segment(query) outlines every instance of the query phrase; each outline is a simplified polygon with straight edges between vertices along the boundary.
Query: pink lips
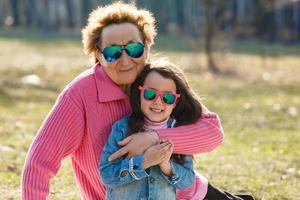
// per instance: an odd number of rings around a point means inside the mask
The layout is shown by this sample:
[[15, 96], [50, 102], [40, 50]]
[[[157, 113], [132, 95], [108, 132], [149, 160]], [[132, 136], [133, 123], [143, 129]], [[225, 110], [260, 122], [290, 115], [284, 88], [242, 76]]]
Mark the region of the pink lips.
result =
[[119, 69], [120, 72], [127, 72], [133, 70], [135, 68], [130, 68], [126, 69]]
[[164, 111], [160, 109], [150, 108], [151, 111], [157, 114], [159, 114], [163, 112]]

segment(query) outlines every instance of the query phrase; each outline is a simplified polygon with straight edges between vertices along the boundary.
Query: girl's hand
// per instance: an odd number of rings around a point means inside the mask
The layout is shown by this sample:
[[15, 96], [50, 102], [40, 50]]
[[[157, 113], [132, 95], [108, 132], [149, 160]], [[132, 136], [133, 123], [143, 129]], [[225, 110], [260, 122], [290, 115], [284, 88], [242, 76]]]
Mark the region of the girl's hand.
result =
[[167, 151], [166, 159], [162, 162], [159, 164], [160, 168], [165, 175], [167, 176], [171, 176], [172, 174], [172, 170], [170, 162], [171, 155], [173, 154], [173, 144], [169, 141], [165, 141], [171, 144], [171, 148]]
[[169, 154], [170, 150], [172, 153], [172, 144], [169, 142], [162, 142], [162, 143], [149, 147], [144, 154], [144, 169], [146, 169], [152, 166], [157, 165], [161, 163], [166, 160], [168, 160], [170, 156], [169, 157], [170, 152]]
[[156, 132], [141, 132], [129, 136], [127, 137], [123, 140], [117, 143], [123, 147], [117, 151], [109, 157], [109, 161], [112, 161], [118, 158], [127, 154], [127, 158], [130, 158], [137, 155], [142, 154], [151, 146], [158, 143], [159, 142], [159, 138]]

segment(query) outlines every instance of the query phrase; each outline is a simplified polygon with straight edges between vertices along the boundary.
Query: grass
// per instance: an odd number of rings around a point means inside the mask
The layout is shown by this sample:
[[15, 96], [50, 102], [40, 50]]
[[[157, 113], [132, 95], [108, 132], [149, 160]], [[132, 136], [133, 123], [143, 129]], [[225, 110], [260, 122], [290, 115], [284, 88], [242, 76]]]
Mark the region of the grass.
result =
[[[197, 170], [207, 176], [210, 182], [219, 187], [234, 193], [252, 193], [256, 199], [300, 199], [299, 193], [300, 189], [300, 120], [299, 116], [300, 108], [300, 67], [299, 48], [274, 45], [266, 47], [266, 57], [261, 57], [255, 50], [257, 46], [254, 42], [244, 42], [227, 44], [227, 49], [216, 53], [217, 63], [226, 73], [217, 76], [209, 73], [205, 67], [205, 56], [201, 50], [197, 51], [188, 49], [189, 41], [182, 39], [173, 49], [171, 44], [179, 38], [170, 38], [168, 43], [162, 36], [156, 43], [165, 45], [155, 46], [156, 52], [169, 57], [186, 71], [189, 80], [193, 88], [202, 98], [204, 104], [220, 115], [226, 136], [224, 144], [213, 152], [197, 156]], [[21, 174], [28, 148], [41, 124], [54, 103], [57, 96], [64, 86], [83, 70], [91, 66], [87, 57], [82, 53], [80, 40], [55, 38], [49, 39], [40, 38], [36, 39], [29, 38], [1, 37], [0, 42], [1, 49], [0, 56], [0, 188], [0, 199], [19, 199]], [[50, 199], [80, 199], [79, 191], [75, 183], [71, 170], [70, 160], [66, 159], [63, 163], [58, 175], [51, 182], [51, 190]], [[41, 86], [30, 86], [22, 84], [22, 77], [30, 74], [37, 74], [41, 79]]]

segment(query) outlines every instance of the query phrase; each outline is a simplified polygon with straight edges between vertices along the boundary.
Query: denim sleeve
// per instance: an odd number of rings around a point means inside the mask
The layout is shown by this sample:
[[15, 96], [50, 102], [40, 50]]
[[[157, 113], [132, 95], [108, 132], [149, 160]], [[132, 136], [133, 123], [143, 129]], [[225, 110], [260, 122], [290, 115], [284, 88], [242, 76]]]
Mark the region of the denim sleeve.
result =
[[144, 169], [143, 163], [144, 161], [144, 155], [139, 155], [135, 156], [130, 159], [126, 159], [125, 157], [119, 158], [113, 161], [108, 161], [109, 156], [111, 155], [119, 149], [119, 146], [117, 142], [123, 139], [127, 136], [127, 130], [124, 129], [124, 125], [120, 121], [113, 125], [111, 133], [103, 150], [101, 158], [99, 164], [99, 172], [102, 180], [105, 185], [109, 187], [115, 187], [135, 181], [143, 178], [149, 176]]
[[185, 161], [184, 165], [179, 164], [172, 159], [170, 159], [170, 162], [172, 170], [172, 175], [170, 176], [166, 176], [161, 170], [161, 173], [166, 180], [177, 189], [185, 189], [193, 184], [195, 179], [195, 173], [193, 167], [193, 163], [192, 156], [185, 156]]

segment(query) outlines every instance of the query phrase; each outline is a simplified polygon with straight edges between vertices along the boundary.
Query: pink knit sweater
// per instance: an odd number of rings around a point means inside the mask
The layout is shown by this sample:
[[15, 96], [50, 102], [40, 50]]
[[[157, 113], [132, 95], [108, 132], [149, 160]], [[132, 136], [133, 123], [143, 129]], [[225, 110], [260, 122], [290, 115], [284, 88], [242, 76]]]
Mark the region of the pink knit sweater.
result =
[[[84, 72], [70, 84], [63, 91], [49, 114], [42, 125], [28, 153], [22, 176], [22, 199], [39, 200], [46, 199], [49, 192], [49, 182], [57, 173], [60, 167], [62, 159], [71, 155], [73, 168], [83, 199], [94, 200], [105, 199], [105, 188], [98, 173], [98, 164], [101, 153], [110, 132], [113, 123], [126, 115], [130, 113], [130, 105], [128, 96], [108, 77], [102, 67], [98, 65]], [[207, 112], [202, 119], [192, 125], [187, 125], [172, 129], [159, 130], [158, 134], [161, 139], [170, 139], [174, 144], [174, 152], [181, 154], [193, 154], [210, 151], [222, 143], [223, 139], [223, 132], [218, 118], [216, 114]]]

